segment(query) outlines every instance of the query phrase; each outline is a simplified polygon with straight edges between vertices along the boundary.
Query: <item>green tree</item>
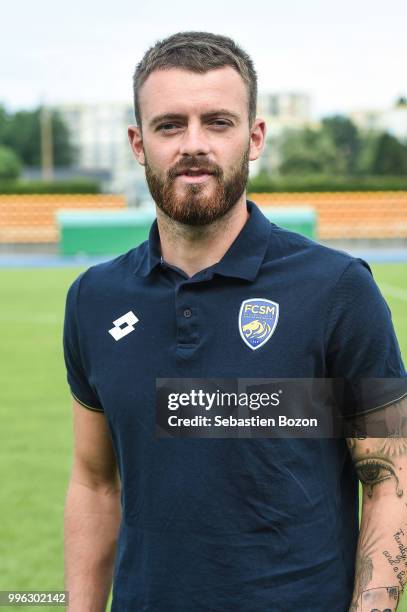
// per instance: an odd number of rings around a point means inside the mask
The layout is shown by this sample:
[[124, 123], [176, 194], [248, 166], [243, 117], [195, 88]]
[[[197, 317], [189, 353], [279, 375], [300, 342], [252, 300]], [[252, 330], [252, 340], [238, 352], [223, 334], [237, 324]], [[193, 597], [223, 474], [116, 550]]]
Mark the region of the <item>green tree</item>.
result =
[[19, 159], [13, 150], [7, 147], [0, 145], [0, 180], [9, 180], [16, 179], [20, 175], [21, 169], [21, 164]]
[[[15, 152], [26, 166], [37, 167], [41, 165], [41, 132], [40, 119], [41, 109], [39, 108], [33, 111], [19, 111], [12, 115], [2, 123], [2, 117], [0, 111], [0, 142], [14, 150]], [[51, 120], [53, 140], [53, 158], [55, 166], [68, 166], [72, 164], [74, 160], [74, 150], [70, 142], [68, 129], [60, 116], [54, 111], [51, 116]], [[2, 124], [5, 124], [2, 134]]]
[[323, 118], [321, 129], [334, 144], [338, 158], [338, 163], [343, 169], [346, 174], [355, 174], [357, 167], [357, 162], [360, 145], [360, 141], [358, 129], [348, 117], [339, 115]]
[[285, 175], [326, 174], [331, 174], [342, 173], [341, 160], [336, 154], [335, 146], [329, 136], [320, 130], [315, 130], [308, 128], [300, 130], [293, 130], [287, 131], [283, 134], [280, 149], [281, 161], [279, 169], [281, 174]]
[[360, 135], [359, 151], [356, 164], [356, 174], [362, 177], [365, 176], [370, 176], [374, 175], [374, 164], [378, 142], [381, 136], [380, 132], [369, 130], [371, 131], [362, 132]]
[[0, 144], [4, 142], [4, 140], [8, 127], [9, 116], [4, 106], [0, 105]]
[[397, 138], [386, 132], [378, 138], [372, 169], [374, 174], [383, 175], [402, 175], [407, 173], [407, 146], [406, 146], [399, 142]]

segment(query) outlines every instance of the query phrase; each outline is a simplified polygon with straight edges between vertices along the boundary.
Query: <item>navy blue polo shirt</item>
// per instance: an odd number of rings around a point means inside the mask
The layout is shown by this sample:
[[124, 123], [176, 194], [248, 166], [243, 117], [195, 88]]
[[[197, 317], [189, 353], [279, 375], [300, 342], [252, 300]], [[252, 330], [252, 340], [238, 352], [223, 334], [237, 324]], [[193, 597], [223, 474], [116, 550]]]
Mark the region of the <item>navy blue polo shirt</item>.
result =
[[[389, 311], [364, 261], [324, 246], [270, 223], [253, 202], [247, 202], [250, 217], [222, 260], [190, 277], [161, 260], [158, 228], [155, 220], [147, 242], [110, 261], [90, 268], [76, 279], [68, 291], [64, 332], [64, 348], [69, 383], [73, 396], [86, 408], [104, 412], [112, 438], [122, 482], [122, 516], [114, 575], [112, 611], [120, 612], [252, 612], [305, 610], [347, 612], [353, 589], [355, 555], [358, 533], [358, 481], [344, 439], [160, 439], [155, 436], [156, 378], [244, 378], [402, 377], [406, 376]], [[254, 351], [243, 339], [237, 322], [242, 301], [261, 297], [279, 304], [279, 318], [270, 339]]]

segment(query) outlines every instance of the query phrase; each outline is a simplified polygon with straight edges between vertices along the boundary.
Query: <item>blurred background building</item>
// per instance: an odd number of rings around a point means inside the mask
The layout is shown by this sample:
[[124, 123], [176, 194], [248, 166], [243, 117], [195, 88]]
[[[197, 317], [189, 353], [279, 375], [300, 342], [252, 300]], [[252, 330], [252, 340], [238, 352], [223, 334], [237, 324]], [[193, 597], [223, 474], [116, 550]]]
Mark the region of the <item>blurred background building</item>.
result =
[[350, 117], [357, 127], [365, 131], [388, 132], [402, 141], [407, 142], [407, 98], [401, 96], [392, 107], [385, 109], [355, 110], [350, 113]]
[[122, 103], [99, 103], [90, 104], [61, 105], [55, 108], [69, 129], [72, 144], [76, 152], [76, 168], [97, 177], [100, 172], [104, 173], [106, 178], [103, 185], [104, 191], [109, 191], [115, 193], [125, 193], [128, 199], [132, 204], [142, 202], [148, 194], [144, 179], [144, 171], [135, 160], [130, 147], [127, 135], [127, 126], [135, 122], [132, 104]]

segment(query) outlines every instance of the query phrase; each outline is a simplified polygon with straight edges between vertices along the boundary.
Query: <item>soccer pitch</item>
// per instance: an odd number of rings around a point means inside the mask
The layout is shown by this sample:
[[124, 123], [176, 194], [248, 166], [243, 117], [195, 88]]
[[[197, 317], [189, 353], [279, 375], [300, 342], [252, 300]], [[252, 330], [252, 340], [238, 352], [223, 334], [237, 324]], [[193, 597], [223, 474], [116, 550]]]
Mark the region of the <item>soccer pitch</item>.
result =
[[[2, 480], [2, 508], [0, 530], [0, 549], [1, 557], [0, 590], [57, 590], [63, 588], [63, 562], [62, 549], [64, 500], [70, 468], [72, 444], [70, 395], [66, 384], [61, 342], [66, 289], [83, 268], [35, 268], [30, 269], [0, 269], [1, 300], [0, 305], [0, 403], [3, 415], [1, 452]], [[372, 266], [375, 277], [391, 309], [394, 323], [405, 363], [407, 359], [407, 264], [381, 264]], [[398, 609], [407, 612], [407, 599]]]

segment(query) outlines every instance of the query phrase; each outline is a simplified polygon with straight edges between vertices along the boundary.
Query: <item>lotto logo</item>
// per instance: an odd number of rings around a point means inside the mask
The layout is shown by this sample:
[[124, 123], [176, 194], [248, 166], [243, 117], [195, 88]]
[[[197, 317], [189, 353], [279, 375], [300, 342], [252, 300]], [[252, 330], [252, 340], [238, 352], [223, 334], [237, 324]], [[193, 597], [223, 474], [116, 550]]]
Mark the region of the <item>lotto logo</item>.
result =
[[114, 327], [108, 330], [115, 340], [117, 341], [119, 340], [134, 330], [134, 326], [139, 320], [137, 316], [131, 311], [130, 311], [114, 321], [113, 322]]

